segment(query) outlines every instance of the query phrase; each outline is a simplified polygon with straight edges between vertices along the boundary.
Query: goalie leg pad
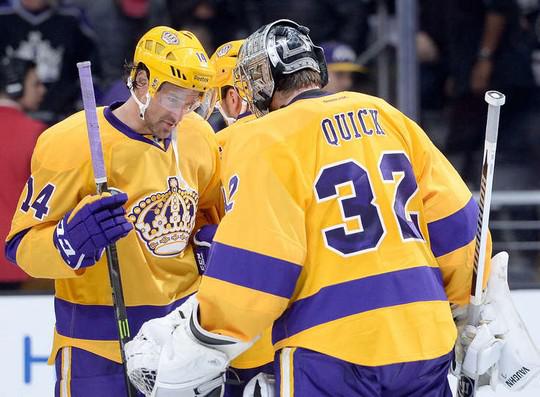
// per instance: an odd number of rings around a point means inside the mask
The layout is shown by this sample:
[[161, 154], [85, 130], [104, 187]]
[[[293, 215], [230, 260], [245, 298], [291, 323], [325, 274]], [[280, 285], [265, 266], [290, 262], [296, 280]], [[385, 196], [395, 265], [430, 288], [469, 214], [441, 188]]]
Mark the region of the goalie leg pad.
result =
[[533, 341], [513, 302], [507, 282], [508, 254], [504, 251], [492, 258], [491, 271], [486, 296], [486, 304], [489, 308], [481, 315], [486, 318], [494, 314], [503, 323], [498, 328], [505, 331], [502, 337], [505, 342], [498, 365], [499, 379], [507, 388], [513, 391], [520, 390], [540, 374], [540, 353]]

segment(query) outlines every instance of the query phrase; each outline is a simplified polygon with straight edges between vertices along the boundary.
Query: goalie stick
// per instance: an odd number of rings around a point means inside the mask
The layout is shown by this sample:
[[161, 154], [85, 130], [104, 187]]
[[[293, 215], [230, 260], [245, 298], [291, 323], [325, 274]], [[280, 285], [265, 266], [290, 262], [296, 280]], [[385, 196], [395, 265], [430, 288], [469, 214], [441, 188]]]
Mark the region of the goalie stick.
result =
[[[91, 62], [87, 61], [77, 63], [86, 122], [91, 154], [91, 159], [96, 187], [97, 195], [106, 192], [110, 192], [108, 188], [98, 122], [96, 110], [96, 105], [91, 72]], [[130, 333], [123, 293], [117, 250], [115, 242], [106, 248], [106, 253], [110, 283], [112, 291], [113, 306], [118, 327], [121, 359], [123, 367], [127, 393], [128, 397], [135, 397], [137, 394], [128, 377], [127, 372], [125, 354], [125, 344], [129, 341]]]
[[[480, 191], [479, 213], [475, 241], [475, 250], [473, 276], [471, 288], [471, 297], [468, 312], [467, 323], [474, 326], [478, 325], [482, 300], [484, 271], [490, 207], [498, 132], [500, 108], [505, 102], [505, 95], [496, 91], [487, 91], [485, 95], [485, 100], [488, 104], [488, 109], [485, 140]], [[469, 397], [476, 396], [477, 384], [478, 379], [471, 378], [462, 372], [459, 379], [458, 386], [458, 397]]]

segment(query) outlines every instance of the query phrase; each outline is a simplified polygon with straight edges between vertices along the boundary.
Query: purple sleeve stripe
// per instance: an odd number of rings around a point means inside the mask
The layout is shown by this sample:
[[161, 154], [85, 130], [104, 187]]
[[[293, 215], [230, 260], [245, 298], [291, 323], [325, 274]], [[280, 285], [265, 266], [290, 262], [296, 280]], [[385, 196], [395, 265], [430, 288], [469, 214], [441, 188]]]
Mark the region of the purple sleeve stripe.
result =
[[8, 260], [14, 264], [17, 264], [16, 259], [17, 250], [23, 238], [31, 229], [25, 229], [13, 236], [10, 240], [6, 242], [4, 248], [5, 256]]
[[288, 299], [293, 295], [297, 280], [303, 267], [293, 263], [250, 251], [215, 242], [213, 242], [211, 249], [209, 263], [205, 275], [214, 278], [241, 286], [275, 295]]
[[439, 268], [421, 266], [363, 278], [325, 287], [314, 295], [294, 302], [274, 324], [273, 328], [272, 337], [274, 344], [286, 338], [313, 327], [349, 316], [382, 308], [424, 301], [447, 301], [441, 274]]
[[428, 229], [431, 245], [431, 249], [435, 257], [442, 256], [467, 245], [474, 239], [478, 220], [478, 205], [472, 197], [467, 204], [461, 209], [448, 217], [432, 222], [428, 224]]
[[[99, 305], [85, 305], [73, 303], [55, 297], [56, 328], [59, 334], [73, 338], [95, 340], [118, 340], [118, 327], [115, 318], [114, 310], [112, 306]], [[187, 296], [168, 305], [162, 306], [137, 306], [127, 307], [127, 315], [129, 323], [131, 337], [135, 336], [138, 331], [144, 322], [153, 318], [165, 316], [185, 301]]]

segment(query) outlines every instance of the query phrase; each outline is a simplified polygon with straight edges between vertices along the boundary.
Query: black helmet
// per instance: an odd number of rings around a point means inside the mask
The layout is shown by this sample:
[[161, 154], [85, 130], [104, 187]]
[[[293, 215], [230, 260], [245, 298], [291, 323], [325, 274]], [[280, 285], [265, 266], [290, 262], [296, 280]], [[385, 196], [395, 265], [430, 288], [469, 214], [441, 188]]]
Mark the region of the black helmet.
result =
[[258, 117], [268, 113], [270, 104], [275, 88], [275, 83], [284, 75], [291, 74], [304, 69], [310, 69], [320, 73], [322, 86], [326, 85], [328, 81], [327, 66], [322, 48], [314, 45], [309, 36], [309, 29], [290, 20], [282, 19], [271, 23], [262, 27], [248, 37], [242, 46], [238, 58], [237, 65], [234, 71], [235, 79], [235, 84], [241, 96], [247, 100], [253, 113]]

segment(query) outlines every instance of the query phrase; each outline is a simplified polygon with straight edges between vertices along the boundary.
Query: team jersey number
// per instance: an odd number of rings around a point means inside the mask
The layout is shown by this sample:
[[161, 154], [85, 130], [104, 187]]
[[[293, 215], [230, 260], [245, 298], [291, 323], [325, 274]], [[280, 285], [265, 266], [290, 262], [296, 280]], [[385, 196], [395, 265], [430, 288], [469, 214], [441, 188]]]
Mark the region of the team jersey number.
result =
[[[363, 166], [354, 160], [350, 159], [345, 161], [324, 166], [320, 171], [314, 185], [315, 194], [319, 203], [335, 199], [339, 202], [343, 223], [326, 228], [322, 230], [326, 245], [331, 250], [343, 256], [350, 256], [378, 248], [386, 233], [386, 229], [382, 219], [380, 209], [373, 191], [369, 173]], [[383, 183], [396, 183], [395, 195], [393, 199], [393, 213], [403, 241], [424, 241], [419, 225], [418, 213], [407, 211], [406, 207], [418, 189], [410, 161], [404, 152], [385, 152], [381, 157], [379, 164], [380, 177]], [[351, 186], [351, 193], [345, 196], [340, 196], [338, 187], [347, 185]], [[348, 229], [345, 222], [356, 220], [359, 226], [356, 230], [352, 231]], [[393, 178], [397, 175], [402, 175], [398, 182]]]
[[239, 182], [240, 181], [239, 177], [235, 174], [229, 179], [228, 188], [229, 189], [223, 189], [224, 200], [225, 204], [225, 213], [229, 212], [233, 209], [234, 203], [234, 197], [238, 190]]
[[36, 198], [32, 201], [34, 194], [34, 181], [33, 176], [30, 176], [27, 182], [25, 199], [23, 201], [20, 208], [22, 212], [27, 213], [31, 208], [34, 212], [34, 217], [39, 220], [43, 220], [44, 217], [48, 214], [50, 209], [48, 204], [55, 190], [55, 186], [53, 184], [49, 183], [37, 194]]

